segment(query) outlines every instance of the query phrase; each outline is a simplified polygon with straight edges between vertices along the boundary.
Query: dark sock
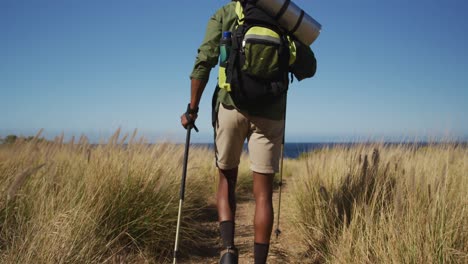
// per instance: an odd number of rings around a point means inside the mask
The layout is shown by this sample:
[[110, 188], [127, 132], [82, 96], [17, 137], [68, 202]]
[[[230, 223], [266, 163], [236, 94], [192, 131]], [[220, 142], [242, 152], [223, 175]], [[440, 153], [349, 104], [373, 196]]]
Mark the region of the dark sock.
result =
[[265, 264], [267, 259], [269, 248], [269, 244], [254, 243], [254, 263], [257, 264]]
[[234, 222], [232, 221], [222, 221], [224, 222], [220, 222], [220, 233], [223, 245], [223, 248], [232, 247], [234, 247]]

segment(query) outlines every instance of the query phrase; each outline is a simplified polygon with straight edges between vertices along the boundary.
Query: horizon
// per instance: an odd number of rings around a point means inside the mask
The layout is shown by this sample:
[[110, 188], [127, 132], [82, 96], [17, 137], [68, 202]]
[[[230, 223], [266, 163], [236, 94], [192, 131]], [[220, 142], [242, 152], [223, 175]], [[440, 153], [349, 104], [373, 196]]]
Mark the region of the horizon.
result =
[[[441, 136], [421, 136], [417, 135], [413, 136], [359, 136], [334, 136], [326, 135], [308, 139], [302, 138], [288, 138], [286, 133], [285, 144], [375, 144], [428, 144], [451, 143], [460, 143], [464, 144], [468, 143], [468, 136], [462, 137], [458, 137], [448, 134]], [[63, 132], [49, 133], [41, 129], [35, 133], [29, 134], [20, 134], [10, 133], [0, 134], [0, 140], [12, 135], [22, 138], [35, 137], [41, 138], [49, 141], [53, 141], [59, 138], [63, 137], [63, 142], [66, 143], [72, 140], [76, 143], [83, 135], [88, 140], [90, 144], [107, 144], [117, 134], [117, 141], [121, 140], [125, 137], [124, 145], [128, 144], [130, 138], [135, 132], [135, 141], [142, 139], [145, 143], [152, 144], [162, 144], [166, 143], [177, 144], [181, 144], [185, 143], [186, 131], [184, 137], [176, 138], [172, 138], [160, 136], [150, 136], [139, 133], [138, 129], [127, 131], [117, 129], [113, 132], [105, 133], [98, 135], [88, 135], [83, 133], [79, 134], [67, 134]], [[213, 140], [202, 137], [198, 137], [196, 132], [192, 129], [191, 134], [191, 144], [213, 144]]]

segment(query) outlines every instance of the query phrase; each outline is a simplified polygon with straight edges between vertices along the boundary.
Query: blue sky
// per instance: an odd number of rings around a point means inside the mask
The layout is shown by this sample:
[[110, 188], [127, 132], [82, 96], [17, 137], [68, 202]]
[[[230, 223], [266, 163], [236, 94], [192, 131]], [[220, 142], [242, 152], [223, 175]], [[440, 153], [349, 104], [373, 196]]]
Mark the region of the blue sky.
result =
[[[68, 137], [84, 134], [93, 139], [105, 138], [119, 127], [125, 132], [131, 132], [136, 128], [151, 141], [169, 140], [182, 142], [186, 131], [181, 128], [179, 119], [189, 100], [189, 75], [209, 17], [227, 1], [207, 0], [156, 1], [86, 0], [75, 1], [69, 0], [0, 0], [0, 136], [11, 134], [33, 135], [42, 127], [46, 137], [52, 137], [63, 132]], [[289, 91], [286, 138], [288, 142], [311, 141], [342, 141], [360, 139], [385, 139], [390, 140], [450, 137], [468, 139], [468, 2], [461, 0], [397, 0], [389, 1], [359, 0], [351, 1], [295, 0], [297, 4], [323, 25], [322, 33], [312, 47], [318, 60], [318, 70], [315, 78], [293, 83]], [[216, 69], [214, 69], [200, 106], [200, 116], [196, 123], [201, 131], [193, 136], [193, 141], [210, 142], [212, 137], [210, 122], [210, 100], [216, 81]]]

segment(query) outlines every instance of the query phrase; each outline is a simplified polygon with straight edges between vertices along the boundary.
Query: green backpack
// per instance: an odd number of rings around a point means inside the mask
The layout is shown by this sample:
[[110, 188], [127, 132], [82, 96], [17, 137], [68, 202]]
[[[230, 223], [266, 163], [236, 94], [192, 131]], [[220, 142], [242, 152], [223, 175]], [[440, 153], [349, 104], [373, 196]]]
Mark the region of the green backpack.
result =
[[[315, 72], [316, 62], [312, 52], [309, 47], [304, 45], [288, 35], [286, 31], [280, 27], [274, 19], [250, 1], [239, 1], [236, 6], [237, 20], [238, 25], [232, 33], [232, 44], [230, 54], [226, 63], [221, 65], [219, 77], [219, 87], [228, 91], [237, 107], [243, 107], [251, 105], [268, 104], [273, 103], [284, 95], [289, 87], [289, 72], [293, 73], [298, 80], [313, 76]], [[296, 58], [297, 48], [301, 48], [301, 52], [309, 50], [312, 55], [301, 58]]]
[[236, 12], [238, 17], [237, 26], [233, 31], [231, 35], [232, 42], [229, 56], [226, 63], [221, 63], [218, 79], [218, 86], [228, 91], [236, 106], [241, 107], [257, 104], [270, 103], [276, 100], [288, 90], [288, 71], [289, 65], [295, 60], [294, 44], [272, 18], [254, 5], [245, 1], [236, 3]]

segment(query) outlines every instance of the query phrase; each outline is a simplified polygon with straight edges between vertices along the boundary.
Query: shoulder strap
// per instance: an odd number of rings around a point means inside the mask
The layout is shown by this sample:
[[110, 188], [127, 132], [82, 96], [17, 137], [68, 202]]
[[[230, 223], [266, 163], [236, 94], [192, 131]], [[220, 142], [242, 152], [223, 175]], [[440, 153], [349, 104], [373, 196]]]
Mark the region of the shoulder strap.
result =
[[235, 11], [237, 15], [237, 24], [239, 25], [243, 25], [244, 23], [244, 18], [245, 18], [244, 14], [244, 10], [242, 5], [240, 1], [237, 1], [235, 9]]

